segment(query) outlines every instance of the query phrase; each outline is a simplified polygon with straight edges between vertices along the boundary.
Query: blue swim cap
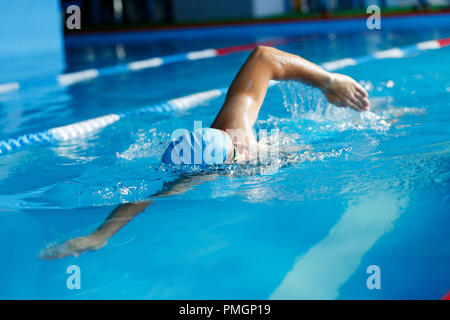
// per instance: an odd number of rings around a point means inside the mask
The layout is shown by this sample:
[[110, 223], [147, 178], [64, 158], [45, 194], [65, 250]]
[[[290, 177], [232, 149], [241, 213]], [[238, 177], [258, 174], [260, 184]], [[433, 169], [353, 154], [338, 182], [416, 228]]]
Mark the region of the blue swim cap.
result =
[[225, 132], [217, 129], [209, 128], [202, 128], [187, 133], [177, 138], [170, 143], [163, 154], [162, 163], [177, 165], [183, 164], [188, 165], [205, 165], [222, 164], [226, 161], [229, 150], [228, 140]]

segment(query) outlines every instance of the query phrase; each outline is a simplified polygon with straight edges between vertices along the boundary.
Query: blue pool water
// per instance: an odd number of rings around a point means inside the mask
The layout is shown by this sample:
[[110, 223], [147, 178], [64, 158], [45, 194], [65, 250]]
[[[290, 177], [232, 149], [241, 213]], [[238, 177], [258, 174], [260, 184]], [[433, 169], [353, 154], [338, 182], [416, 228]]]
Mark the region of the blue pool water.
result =
[[[269, 89], [256, 129], [279, 129], [284, 155], [281, 168], [274, 170], [263, 165], [234, 167], [212, 180], [194, 187], [186, 193], [157, 200], [113, 237], [103, 249], [54, 261], [38, 260], [39, 252], [51, 244], [87, 234], [95, 229], [119, 203], [141, 200], [160, 189], [163, 183], [175, 179], [177, 172], [158, 167], [160, 158], [173, 130], [179, 128], [193, 129], [193, 121], [200, 120], [209, 127], [223, 101], [222, 96], [189, 111], [173, 115], [149, 114], [124, 119], [82, 139], [49, 146], [30, 146], [0, 157], [0, 298], [87, 299], [119, 298], [136, 299], [439, 299], [450, 289], [450, 211], [450, 116], [449, 112], [450, 76], [450, 46], [406, 58], [375, 61], [341, 70], [364, 85], [370, 94], [372, 113], [364, 114], [329, 106], [318, 90], [292, 82], [286, 82]], [[65, 88], [43, 87], [0, 96], [0, 140], [112, 113], [117, 113], [196, 92], [228, 86], [247, 56], [246, 52], [203, 60], [180, 63], [118, 76], [101, 78]], [[418, 31], [372, 31], [325, 35], [311, 35], [278, 47], [319, 63], [433, 39], [450, 37], [450, 29], [430, 29]], [[244, 44], [264, 38], [237, 38], [150, 43], [127, 40], [117, 44], [106, 43], [67, 45], [68, 72], [196, 49]], [[68, 290], [66, 268], [76, 264], [81, 270], [81, 290]], [[380, 266], [381, 290], [368, 290], [366, 269], [372, 265]]]

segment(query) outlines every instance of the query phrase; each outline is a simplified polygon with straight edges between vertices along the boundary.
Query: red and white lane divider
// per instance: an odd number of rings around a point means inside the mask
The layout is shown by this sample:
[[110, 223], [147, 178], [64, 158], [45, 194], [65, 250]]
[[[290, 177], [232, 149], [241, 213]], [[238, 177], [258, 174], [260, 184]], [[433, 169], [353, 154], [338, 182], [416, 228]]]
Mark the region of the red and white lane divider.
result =
[[36, 78], [26, 80], [18, 82], [12, 82], [0, 84], [0, 94], [16, 91], [25, 88], [31, 88], [48, 85], [64, 87], [101, 77], [114, 75], [154, 68], [173, 63], [211, 58], [239, 52], [248, 51], [253, 49], [260, 45], [273, 46], [284, 44], [291, 41], [298, 41], [298, 39], [276, 39], [272, 40], [222, 48], [214, 48], [188, 52], [140, 60], [125, 64], [121, 64], [97, 69], [89, 69], [71, 73], [63, 74], [57, 76]]
[[[25, 88], [32, 88], [47, 85], [54, 85], [64, 87], [101, 77], [114, 75], [154, 68], [173, 63], [211, 58], [239, 52], [250, 51], [259, 45], [276, 46], [299, 40], [295, 38], [283, 38], [274, 40], [220, 48], [206, 49], [202, 50], [151, 58], [97, 69], [89, 69], [76, 72], [59, 75], [55, 77], [47, 77], [37, 78], [0, 84], [0, 94], [16, 91]], [[418, 43], [412, 46], [401, 48], [394, 48], [374, 53], [375, 54], [354, 58], [346, 58], [331, 62], [325, 63], [322, 66], [330, 71], [340, 69], [345, 67], [359, 64], [370, 60], [390, 58], [401, 58], [412, 51], [436, 49], [441, 48], [450, 44], [450, 38], [445, 39], [434, 40]]]
[[386, 50], [379, 51], [371, 54], [366, 55], [353, 58], [346, 58], [334, 61], [321, 64], [322, 67], [330, 71], [332, 71], [350, 66], [354, 66], [374, 60], [387, 59], [403, 58], [407, 56], [421, 51], [428, 50], [439, 49], [450, 45], [450, 37], [445, 39], [433, 40], [422, 42], [417, 43], [409, 46], [399, 48], [397, 47]]

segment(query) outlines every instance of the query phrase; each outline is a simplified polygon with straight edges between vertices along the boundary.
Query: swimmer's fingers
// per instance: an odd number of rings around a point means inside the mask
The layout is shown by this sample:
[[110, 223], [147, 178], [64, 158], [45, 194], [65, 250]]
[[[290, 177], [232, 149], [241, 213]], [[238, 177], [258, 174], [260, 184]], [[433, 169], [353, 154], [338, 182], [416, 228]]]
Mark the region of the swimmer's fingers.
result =
[[358, 93], [364, 97], [366, 97], [367, 99], [368, 95], [368, 94], [366, 90], [358, 83], [356, 83], [356, 89]]
[[364, 109], [366, 110], [370, 110], [371, 104], [368, 98], [366, 97], [365, 96], [362, 100], [364, 105]]
[[370, 103], [368, 99], [368, 94], [366, 90], [358, 83], [355, 80], [354, 85], [352, 98], [358, 100], [357, 102], [360, 108], [364, 110], [369, 110], [370, 106]]
[[362, 111], [358, 104], [353, 101], [350, 99], [348, 99], [346, 103], [348, 107], [349, 107], [355, 110], [360, 112], [361, 111]]
[[357, 92], [355, 92], [352, 96], [351, 101], [358, 107], [358, 111], [365, 111], [369, 110], [370, 106], [370, 103], [368, 99]]
[[357, 99], [355, 99], [351, 96], [345, 99], [344, 100], [345, 106], [347, 106], [357, 111], [362, 111], [362, 109]]

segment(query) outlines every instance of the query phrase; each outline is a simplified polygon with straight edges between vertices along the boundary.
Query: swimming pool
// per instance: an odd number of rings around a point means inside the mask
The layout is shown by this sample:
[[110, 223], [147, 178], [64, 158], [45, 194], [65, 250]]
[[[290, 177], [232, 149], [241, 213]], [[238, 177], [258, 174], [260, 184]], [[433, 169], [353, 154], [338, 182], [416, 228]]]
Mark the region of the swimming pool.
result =
[[[156, 201], [112, 238], [105, 247], [98, 251], [54, 261], [38, 260], [39, 251], [50, 244], [89, 233], [103, 221], [117, 204], [139, 200], [160, 189], [164, 181], [173, 180], [178, 173], [158, 167], [160, 158], [173, 130], [179, 128], [192, 129], [194, 120], [202, 120], [205, 127], [211, 123], [224, 97], [218, 97], [190, 110], [173, 114], [149, 113], [125, 118], [87, 136], [55, 145], [32, 145], [0, 157], [0, 233], [2, 257], [0, 267], [0, 298], [87, 299], [310, 299], [439, 299], [450, 289], [449, 257], [450, 117], [448, 113], [450, 85], [449, 47], [399, 59], [387, 59], [349, 67], [340, 70], [364, 84], [371, 97], [373, 115], [328, 106], [318, 91], [292, 82], [280, 83], [269, 89], [256, 129], [279, 129], [283, 147], [291, 149], [279, 170], [272, 171], [262, 166], [237, 167], [185, 193]], [[249, 52], [239, 52], [210, 59], [174, 63], [143, 71], [99, 78], [67, 87], [44, 86], [0, 95], [0, 140], [113, 113], [119, 113], [193, 93], [228, 86]], [[319, 63], [450, 36], [450, 29], [430, 28], [419, 31], [371, 31], [323, 35], [305, 35], [278, 47]], [[279, 36], [273, 34], [256, 38], [241, 36], [217, 39], [141, 42], [124, 40], [120, 43], [77, 44], [67, 49], [68, 72], [180, 52], [253, 43]], [[66, 287], [67, 269], [71, 265], [80, 266], [82, 290], [70, 290]], [[368, 290], [366, 269], [372, 265], [380, 266], [382, 290]]]

